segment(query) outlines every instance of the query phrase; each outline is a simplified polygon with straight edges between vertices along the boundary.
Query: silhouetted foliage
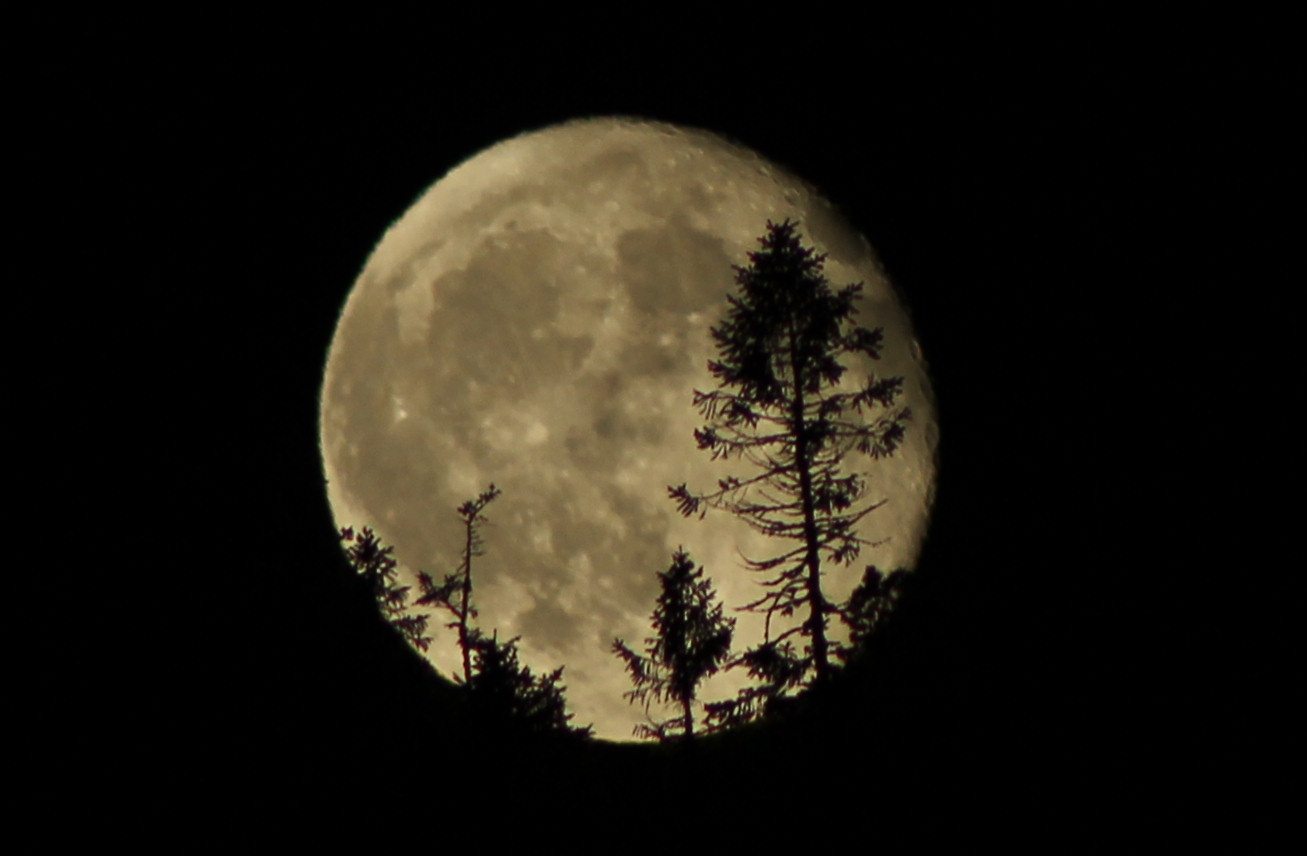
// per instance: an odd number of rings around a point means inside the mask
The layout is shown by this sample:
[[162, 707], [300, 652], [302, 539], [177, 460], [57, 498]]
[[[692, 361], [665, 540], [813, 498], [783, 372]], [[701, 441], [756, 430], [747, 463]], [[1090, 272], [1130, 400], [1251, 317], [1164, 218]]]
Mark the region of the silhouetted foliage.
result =
[[436, 585], [432, 577], [424, 571], [419, 571], [419, 584], [424, 594], [416, 601], [420, 604], [439, 606], [452, 613], [455, 618], [448, 626], [457, 630], [462, 659], [464, 683], [470, 682], [472, 675], [471, 655], [472, 647], [469, 632], [469, 620], [477, 615], [471, 604], [473, 558], [484, 555], [484, 543], [479, 528], [489, 520], [482, 514], [487, 505], [500, 495], [501, 491], [491, 484], [488, 489], [459, 507], [457, 511], [464, 524], [465, 539], [461, 562], [454, 573], [446, 575], [441, 585]]
[[566, 713], [561, 667], [546, 675], [537, 675], [518, 662], [517, 637], [502, 643], [497, 640], [497, 632], [487, 636], [470, 622], [478, 615], [472, 601], [472, 560], [486, 553], [480, 528], [488, 521], [484, 509], [502, 493], [492, 483], [488, 489], [456, 509], [464, 525], [464, 543], [459, 567], [438, 585], [427, 572], [419, 571], [418, 578], [423, 593], [416, 603], [437, 606], [451, 613], [455, 619], [445, 626], [457, 630], [464, 673], [454, 679], [465, 689], [478, 715], [483, 719], [501, 721], [529, 731], [558, 730], [581, 736], [589, 736], [591, 727], [573, 727], [568, 724], [573, 715]]
[[[898, 569], [887, 574], [882, 572], [874, 565], [868, 565], [865, 570], [863, 580], [851, 594], [846, 604], [838, 609], [850, 631], [850, 645], [854, 649], [881, 626], [899, 596], [906, 571]], [[841, 657], [846, 660], [851, 652], [847, 649], [841, 651]]]
[[674, 554], [669, 570], [658, 573], [662, 589], [651, 618], [655, 635], [647, 638], [644, 655], [633, 651], [620, 639], [614, 639], [613, 652], [624, 660], [635, 689], [624, 694], [629, 701], [643, 703], [647, 714], [650, 702], [671, 702], [680, 706], [682, 714], [667, 721], [636, 725], [635, 735], [664, 740], [677, 735], [694, 736], [693, 705], [698, 684], [718, 671], [728, 659], [735, 619], [725, 618], [710, 581], [703, 577], [703, 568], [697, 568], [682, 548]]
[[427, 618], [426, 614], [410, 614], [407, 609], [407, 596], [411, 587], [398, 585], [397, 563], [393, 556], [393, 546], [382, 547], [378, 538], [370, 528], [364, 528], [357, 536], [352, 528], [341, 528], [339, 537], [348, 545], [344, 550], [353, 569], [364, 578], [385, 617], [414, 647], [426, 651], [432, 639], [426, 636]]
[[794, 651], [789, 639], [783, 641], [767, 640], [744, 653], [730, 663], [727, 668], [744, 667], [756, 683], [741, 690], [735, 698], [705, 704], [706, 717], [710, 729], [715, 731], [748, 723], [771, 711], [787, 694], [803, 686], [808, 670], [808, 662]]
[[[764, 643], [735, 661], [763, 683], [712, 709], [721, 720], [744, 721], [760, 712], [767, 699], [831, 674], [831, 654], [843, 655], [842, 647], [827, 637], [830, 615], [851, 618], [847, 607], [829, 603], [821, 588], [821, 562], [849, 563], [871, 542], [857, 536], [856, 526], [883, 502], [867, 502], [864, 474], [844, 471], [844, 461], [855, 450], [874, 459], [893, 455], [903, 438], [911, 412], [895, 406], [903, 379], [871, 376], [857, 389], [838, 391], [846, 370], [840, 358], [857, 353], [880, 358], [884, 331], [857, 326], [853, 321], [861, 283], [833, 290], [822, 272], [824, 257], [802, 243], [795, 223], [770, 223], [747, 267], [735, 267], [738, 295], [730, 295], [726, 319], [712, 331], [719, 357], [708, 364], [720, 387], [710, 392], [695, 391], [694, 403], [707, 423], [694, 433], [699, 447], [718, 459], [741, 458], [757, 468], [753, 476], [722, 478], [714, 491], [695, 495], [684, 484], [668, 489], [683, 515], [704, 514], [707, 507], [728, 510], [765, 535], [798, 543], [769, 559], [747, 559], [747, 567], [764, 575], [765, 595], [742, 608], [766, 614]], [[772, 617], [807, 613], [803, 622], [772, 637]], [[806, 640], [800, 652], [791, 642], [796, 635]]]
[[472, 676], [468, 685], [469, 696], [476, 712], [483, 719], [498, 719], [513, 727], [535, 732], [560, 731], [588, 737], [592, 728], [570, 726], [572, 715], [566, 712], [565, 687], [561, 683], [562, 667], [544, 675], [534, 675], [529, 667], [520, 664], [516, 644], [520, 636], [501, 643], [494, 634], [488, 637], [474, 627], [468, 634], [473, 659]]

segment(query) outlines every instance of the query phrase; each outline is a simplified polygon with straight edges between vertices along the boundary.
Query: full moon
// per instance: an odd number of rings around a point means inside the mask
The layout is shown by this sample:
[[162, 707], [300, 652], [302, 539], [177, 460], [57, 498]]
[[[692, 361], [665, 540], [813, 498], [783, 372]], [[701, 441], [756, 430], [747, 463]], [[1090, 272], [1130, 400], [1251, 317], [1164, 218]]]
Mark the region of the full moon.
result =
[[[804, 243], [827, 255], [825, 273], [834, 286], [863, 282], [857, 324], [885, 330], [882, 360], [848, 363], [851, 384], [871, 373], [905, 378], [902, 402], [914, 412], [904, 444], [891, 459], [847, 458], [845, 469], [867, 473], [869, 499], [886, 503], [861, 520], [860, 536], [878, 542], [850, 566], [823, 566], [823, 588], [832, 599], [847, 598], [867, 565], [911, 569], [920, 551], [932, 501], [936, 420], [929, 378], [907, 314], [867, 243], [817, 191], [755, 153], [705, 131], [630, 119], [606, 118], [571, 122], [506, 140], [470, 158], [434, 184], [384, 234], [349, 294], [330, 348], [321, 400], [321, 443], [329, 500], [338, 527], [372, 527], [394, 550], [408, 584], [420, 569], [439, 579], [456, 568], [464, 541], [456, 508], [494, 483], [503, 495], [486, 509], [485, 552], [472, 566], [477, 625], [502, 639], [518, 637], [523, 661], [541, 673], [561, 666], [573, 725], [592, 725], [597, 738], [628, 741], [647, 713], [622, 697], [631, 687], [622, 663], [611, 651], [614, 637], [642, 650], [658, 592], [657, 577], [680, 546], [702, 565], [736, 622], [736, 651], [762, 640], [762, 616], [734, 610], [760, 596], [760, 578], [743, 567], [742, 556], [765, 558], [782, 550], [722, 510], [683, 519], [666, 493], [669, 484], [705, 491], [727, 474], [750, 475], [746, 461], [711, 462], [692, 437], [703, 421], [692, 405], [693, 391], [716, 388], [706, 364], [715, 354], [709, 329], [722, 317], [734, 285], [733, 265], [746, 265], [769, 221], [797, 220]], [[443, 675], [459, 673], [460, 656], [445, 614], [432, 614], [435, 641], [427, 655]], [[700, 700], [730, 697], [746, 678], [735, 669], [701, 685]]]

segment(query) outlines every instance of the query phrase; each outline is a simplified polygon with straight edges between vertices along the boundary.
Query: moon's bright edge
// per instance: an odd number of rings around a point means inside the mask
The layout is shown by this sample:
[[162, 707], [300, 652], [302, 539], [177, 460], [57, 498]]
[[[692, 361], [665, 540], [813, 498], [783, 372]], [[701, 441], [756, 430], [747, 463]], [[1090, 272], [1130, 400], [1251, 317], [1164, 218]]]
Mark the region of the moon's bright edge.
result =
[[[705, 364], [714, 355], [710, 334], [735, 286], [732, 265], [744, 265], [769, 220], [796, 219], [806, 242], [828, 254], [825, 270], [833, 285], [864, 282], [858, 323], [885, 329], [886, 349], [880, 362], [850, 365], [851, 384], [871, 372], [905, 377], [905, 402], [915, 413], [904, 447], [889, 461], [854, 460], [871, 478], [871, 495], [889, 502], [865, 518], [860, 535], [885, 541], [849, 567], [827, 567], [824, 586], [833, 598], [846, 597], [869, 562], [886, 569], [915, 565], [932, 503], [936, 425], [930, 382], [906, 313], [863, 238], [807, 185], [756, 154], [703, 131], [625, 119], [593, 119], [557, 126], [502, 142], [467, 160], [432, 186], [382, 237], [350, 293], [330, 348], [321, 403], [321, 442], [329, 499], [337, 526], [373, 527], [394, 549], [407, 583], [419, 568], [439, 578], [456, 567], [462, 542], [456, 507], [494, 482], [504, 493], [487, 511], [486, 554], [474, 563], [474, 597], [482, 629], [519, 637], [523, 660], [539, 672], [563, 666], [569, 709], [603, 739], [628, 740], [646, 713], [621, 697], [630, 686], [622, 664], [610, 651], [615, 636], [642, 648], [658, 589], [656, 576], [680, 545], [703, 565], [729, 608], [757, 599], [760, 579], [742, 568], [741, 554], [761, 558], [781, 551], [723, 511], [685, 520], [666, 496], [669, 483], [705, 490], [727, 473], [748, 475], [747, 463], [713, 463], [696, 448], [691, 431], [703, 423], [691, 405], [693, 390], [715, 387]], [[459, 657], [444, 614], [431, 616], [437, 639], [428, 656], [444, 675], [454, 674]], [[762, 639], [762, 617], [736, 612], [738, 651]], [[703, 685], [702, 700], [731, 696], [744, 677], [733, 672]]]

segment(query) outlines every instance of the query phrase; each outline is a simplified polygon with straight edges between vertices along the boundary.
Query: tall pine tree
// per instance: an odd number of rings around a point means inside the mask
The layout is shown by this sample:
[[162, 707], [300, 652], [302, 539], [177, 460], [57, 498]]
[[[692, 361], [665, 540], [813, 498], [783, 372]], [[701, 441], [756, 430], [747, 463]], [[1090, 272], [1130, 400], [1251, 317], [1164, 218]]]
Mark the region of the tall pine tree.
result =
[[[759, 251], [749, 253], [750, 265], [735, 268], [738, 293], [730, 296], [726, 320], [711, 330], [719, 356], [708, 365], [719, 386], [710, 392], [695, 391], [694, 403], [707, 423], [694, 433], [699, 447], [717, 459], [741, 459], [752, 465], [751, 474], [721, 479], [715, 490], [696, 495], [684, 484], [668, 489], [683, 515], [704, 514], [707, 507], [729, 511], [763, 534], [790, 543], [772, 557], [746, 560], [749, 568], [762, 574], [765, 594], [743, 608], [766, 614], [765, 641], [740, 659], [773, 695], [830, 676], [833, 644], [828, 632], [830, 616], [846, 614], [846, 605], [830, 602], [822, 589], [822, 562], [849, 563], [869, 541], [858, 534], [860, 521], [884, 502], [868, 502], [864, 475], [845, 466], [853, 451], [874, 459], [893, 455], [903, 438], [911, 412], [896, 405], [903, 378], [871, 376], [855, 387], [843, 384], [846, 357], [857, 354], [880, 359], [884, 331], [854, 324], [861, 283], [833, 289], [822, 271], [825, 258], [803, 244], [795, 223], [788, 221], [768, 224]], [[773, 636], [772, 618], [797, 614], [805, 619]], [[736, 710], [758, 711], [757, 698], [742, 698]], [[801, 637], [802, 651], [792, 646]]]

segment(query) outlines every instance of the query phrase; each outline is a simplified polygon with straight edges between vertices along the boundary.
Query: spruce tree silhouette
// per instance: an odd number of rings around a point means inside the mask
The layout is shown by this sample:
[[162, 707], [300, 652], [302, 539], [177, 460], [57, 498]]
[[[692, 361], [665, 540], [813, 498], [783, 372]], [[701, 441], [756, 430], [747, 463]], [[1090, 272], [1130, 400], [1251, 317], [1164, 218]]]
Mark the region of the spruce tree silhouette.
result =
[[378, 538], [370, 528], [364, 528], [357, 536], [351, 527], [340, 529], [339, 538], [349, 545], [345, 550], [350, 565], [366, 581], [382, 613], [410, 644], [424, 651], [428, 649], [431, 638], [426, 636], [427, 618], [426, 614], [410, 614], [407, 607], [408, 593], [411, 587], [398, 585], [397, 561], [393, 557], [393, 546], [382, 546]]
[[680, 706], [682, 714], [669, 720], [637, 725], [634, 730], [635, 735], [665, 740], [677, 735], [694, 738], [693, 705], [698, 684], [719, 670], [728, 659], [735, 620], [724, 616], [711, 584], [682, 548], [677, 550], [668, 571], [658, 572], [662, 590], [651, 618], [655, 635], [646, 639], [645, 654], [634, 652], [620, 639], [614, 639], [613, 650], [625, 663], [635, 688], [623, 695], [630, 701], [643, 703], [647, 714], [651, 702], [671, 702]]
[[[749, 253], [750, 265], [735, 268], [738, 294], [730, 296], [726, 319], [712, 331], [719, 357], [708, 364], [720, 387], [710, 392], [695, 391], [693, 402], [707, 423], [694, 434], [699, 447], [718, 459], [744, 459], [757, 470], [752, 476], [722, 478], [714, 491], [696, 495], [685, 484], [667, 489], [685, 516], [713, 509], [727, 510], [767, 536], [798, 543], [769, 558], [746, 560], [749, 569], [765, 575], [766, 594], [742, 608], [766, 614], [764, 642], [736, 660], [763, 684], [745, 691], [735, 702], [716, 705], [710, 712], [726, 725], [749, 720], [789, 690], [827, 680], [832, 670], [831, 655], [844, 652], [826, 633], [832, 614], [850, 621], [847, 605], [829, 602], [821, 586], [822, 560], [840, 564], [853, 561], [869, 542], [855, 532], [859, 522], [884, 502], [868, 502], [864, 474], [843, 469], [846, 460], [854, 450], [873, 459], [892, 456], [903, 438], [911, 411], [894, 406], [902, 387], [902, 377], [870, 377], [854, 390], [840, 386], [846, 370], [840, 358], [857, 353], [880, 358], [884, 331], [854, 324], [861, 283], [833, 290], [822, 271], [825, 256], [803, 245], [795, 222], [769, 223], [759, 251]], [[802, 623], [772, 636], [772, 617], [807, 613]], [[806, 640], [801, 651], [792, 644], [797, 637]]]

